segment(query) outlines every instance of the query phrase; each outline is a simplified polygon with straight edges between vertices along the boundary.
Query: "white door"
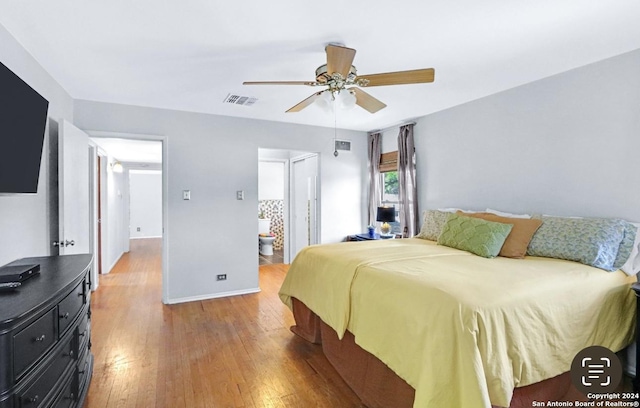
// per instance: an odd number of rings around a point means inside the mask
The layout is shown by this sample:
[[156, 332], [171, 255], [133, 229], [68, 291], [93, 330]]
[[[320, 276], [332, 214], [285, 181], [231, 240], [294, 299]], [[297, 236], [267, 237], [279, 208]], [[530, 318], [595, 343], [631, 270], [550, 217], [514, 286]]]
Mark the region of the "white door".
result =
[[58, 148], [59, 154], [58, 170], [59, 200], [59, 232], [58, 243], [60, 255], [86, 253], [90, 253], [90, 229], [89, 225], [90, 216], [89, 209], [90, 205], [89, 184], [89, 139], [87, 134], [70, 123], [64, 120], [60, 123]]
[[292, 234], [290, 259], [293, 259], [301, 249], [309, 245], [317, 243], [317, 156], [314, 155], [309, 157], [292, 161], [291, 172], [291, 198], [292, 203], [291, 208], [292, 223], [291, 228]]
[[306, 163], [302, 160], [293, 162], [292, 168], [293, 178], [293, 199], [292, 212], [293, 220], [292, 224], [293, 237], [292, 254], [291, 259], [295, 258], [295, 255], [304, 247], [309, 245], [308, 222], [307, 214], [308, 202], [308, 193], [307, 180], [304, 169]]

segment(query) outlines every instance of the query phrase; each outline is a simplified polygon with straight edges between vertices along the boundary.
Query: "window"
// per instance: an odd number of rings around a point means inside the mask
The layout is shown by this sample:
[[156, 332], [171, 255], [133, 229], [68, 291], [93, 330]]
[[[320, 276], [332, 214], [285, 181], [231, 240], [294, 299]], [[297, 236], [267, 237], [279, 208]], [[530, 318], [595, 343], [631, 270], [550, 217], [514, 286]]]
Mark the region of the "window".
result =
[[400, 225], [398, 221], [399, 211], [399, 188], [397, 168], [397, 161], [398, 153], [396, 150], [395, 152], [385, 153], [381, 155], [380, 166], [380, 170], [382, 181], [382, 194], [381, 201], [382, 205], [393, 206], [396, 211], [396, 222], [390, 223], [392, 229], [392, 233], [401, 234]]

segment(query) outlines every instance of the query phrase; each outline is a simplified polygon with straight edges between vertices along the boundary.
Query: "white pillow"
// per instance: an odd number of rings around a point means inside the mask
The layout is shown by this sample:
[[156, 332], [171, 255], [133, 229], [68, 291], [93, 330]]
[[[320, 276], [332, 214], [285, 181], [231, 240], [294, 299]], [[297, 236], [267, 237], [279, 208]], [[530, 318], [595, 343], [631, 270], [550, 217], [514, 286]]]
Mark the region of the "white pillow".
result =
[[489, 208], [485, 210], [488, 214], [489, 213], [504, 217], [517, 218], [527, 219], [531, 219], [531, 215], [527, 214], [515, 214], [501, 211]]
[[640, 223], [631, 223], [638, 228], [632, 250], [628, 260], [626, 262], [620, 269], [630, 276], [637, 274], [640, 270]]
[[439, 208], [436, 210], [443, 212], [451, 213], [455, 213], [458, 211], [460, 211], [466, 213], [478, 213], [482, 211], [477, 211], [467, 210], [459, 208]]

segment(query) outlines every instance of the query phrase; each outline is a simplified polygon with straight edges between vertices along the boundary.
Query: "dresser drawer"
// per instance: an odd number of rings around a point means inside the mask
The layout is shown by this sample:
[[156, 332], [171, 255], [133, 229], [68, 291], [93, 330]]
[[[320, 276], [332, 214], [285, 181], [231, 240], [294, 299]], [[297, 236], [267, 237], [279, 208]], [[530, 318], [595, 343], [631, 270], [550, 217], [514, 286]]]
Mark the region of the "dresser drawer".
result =
[[79, 350], [82, 351], [87, 348], [87, 343], [90, 337], [90, 333], [91, 323], [88, 312], [81, 318], [78, 328], [78, 332]]
[[13, 336], [14, 350], [14, 357], [13, 361], [16, 378], [20, 377], [29, 366], [40, 358], [57, 340], [56, 323], [57, 325], [57, 307], [52, 309], [37, 320]]
[[43, 406], [49, 398], [49, 394], [55, 389], [59, 389], [56, 385], [61, 379], [65, 371], [69, 374], [65, 377], [70, 378], [73, 371], [66, 370], [75, 360], [76, 356], [73, 350], [73, 337], [69, 336], [64, 346], [58, 350], [52, 362], [46, 368], [41, 375], [34, 380], [27, 388], [24, 392], [19, 393], [20, 406], [26, 408], [33, 408]]
[[71, 323], [80, 311], [84, 303], [85, 287], [83, 281], [75, 287], [73, 291], [60, 302], [58, 307], [59, 319], [59, 332], [61, 338]]
[[73, 375], [67, 382], [64, 386], [62, 392], [58, 397], [52, 405], [56, 408], [68, 408], [72, 406], [76, 401], [78, 397], [76, 389], [77, 389], [75, 382], [76, 381]]
[[91, 283], [89, 275], [87, 275], [87, 276], [85, 279], [85, 295], [86, 302], [84, 303], [90, 303], [91, 293]]
[[91, 353], [87, 350], [85, 354], [80, 359], [78, 362], [77, 375], [77, 385], [78, 383], [77, 395], [81, 394], [85, 391], [88, 386], [88, 382], [91, 378], [93, 365]]

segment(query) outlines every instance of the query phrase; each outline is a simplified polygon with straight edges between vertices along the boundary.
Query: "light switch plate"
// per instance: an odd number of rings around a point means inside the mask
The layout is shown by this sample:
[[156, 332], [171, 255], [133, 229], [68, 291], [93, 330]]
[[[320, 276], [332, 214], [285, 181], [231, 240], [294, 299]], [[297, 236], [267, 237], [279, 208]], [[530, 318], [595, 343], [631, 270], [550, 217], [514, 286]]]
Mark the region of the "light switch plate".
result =
[[183, 190], [183, 200], [189, 200], [191, 199], [190, 190]]
[[242, 191], [237, 191], [237, 200], [244, 200], [244, 191], [240, 190]]

